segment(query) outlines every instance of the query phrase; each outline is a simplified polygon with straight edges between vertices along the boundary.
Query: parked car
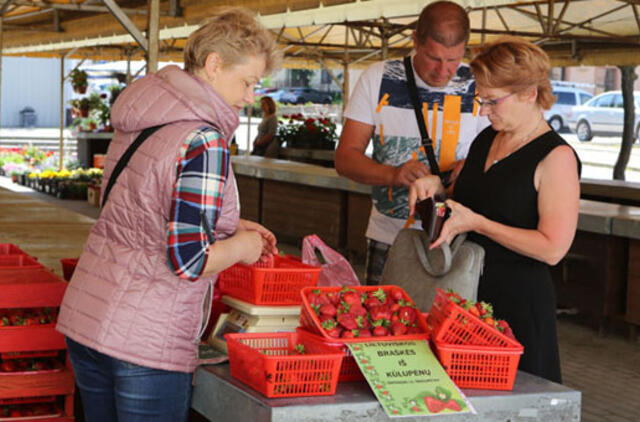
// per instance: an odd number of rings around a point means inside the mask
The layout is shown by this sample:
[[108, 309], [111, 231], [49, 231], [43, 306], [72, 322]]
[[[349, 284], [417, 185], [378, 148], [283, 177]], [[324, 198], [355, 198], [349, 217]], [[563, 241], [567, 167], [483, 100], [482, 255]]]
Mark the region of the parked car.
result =
[[303, 104], [308, 102], [324, 104], [330, 104], [332, 101], [332, 97], [329, 93], [306, 87], [292, 87], [282, 94], [280, 101], [284, 103]]
[[[623, 130], [624, 111], [622, 93], [619, 91], [609, 91], [594, 97], [581, 106], [572, 107], [570, 125], [570, 129], [577, 134], [579, 141], [590, 141], [594, 135], [621, 135]], [[635, 140], [640, 136], [640, 91], [634, 91], [635, 107], [635, 119], [634, 126]]]
[[560, 85], [557, 86], [552, 83], [552, 94], [556, 97], [556, 101], [550, 109], [545, 111], [544, 116], [548, 123], [555, 131], [559, 131], [563, 128], [568, 126], [569, 118], [572, 107], [583, 104], [594, 96], [590, 93], [576, 87]]

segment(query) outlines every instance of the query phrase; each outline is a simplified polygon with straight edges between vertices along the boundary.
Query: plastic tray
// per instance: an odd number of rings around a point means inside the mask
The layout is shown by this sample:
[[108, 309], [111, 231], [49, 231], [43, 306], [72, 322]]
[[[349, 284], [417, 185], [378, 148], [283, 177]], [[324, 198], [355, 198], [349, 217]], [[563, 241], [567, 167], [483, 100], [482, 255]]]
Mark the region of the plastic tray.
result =
[[28, 255], [27, 253], [20, 249], [17, 245], [10, 243], [0, 243], [0, 255]]
[[343, 342], [332, 342], [323, 337], [312, 333], [300, 327], [296, 329], [300, 339], [311, 338], [333, 348], [336, 350], [345, 354], [344, 358], [343, 358], [338, 381], [343, 382], [363, 381], [365, 379], [357, 363], [353, 357], [349, 348]]
[[[318, 317], [311, 307], [307, 297], [308, 293], [316, 289], [322, 292], [340, 292], [344, 287], [319, 287], [317, 288], [306, 288], [301, 291], [302, 301], [302, 307], [300, 317], [300, 324], [306, 330], [319, 335], [328, 340], [335, 343], [353, 343], [369, 341], [389, 341], [412, 340], [426, 340], [429, 336], [429, 331], [425, 320], [422, 314], [418, 311], [416, 320], [417, 326], [421, 329], [421, 333], [393, 336], [393, 335], [381, 337], [368, 337], [347, 339], [330, 337], [322, 327]], [[385, 291], [394, 290], [396, 289], [401, 291], [405, 301], [414, 303], [403, 289], [398, 286], [392, 285], [381, 285], [377, 286], [362, 286], [348, 287], [358, 292], [370, 292], [375, 291], [381, 288]]]
[[432, 336], [433, 340], [443, 344], [476, 345], [482, 346], [505, 347], [522, 347], [517, 341], [508, 337], [495, 328], [489, 325], [481, 320], [450, 300], [442, 289], [437, 289], [436, 295], [429, 314], [428, 322], [432, 330]]
[[221, 291], [225, 294], [256, 305], [299, 305], [301, 301], [300, 296], [300, 290], [305, 287], [316, 285], [321, 268], [310, 266], [286, 257], [274, 256], [273, 262], [266, 265], [261, 263], [252, 265], [237, 264], [224, 271], [220, 275], [219, 283]]
[[443, 367], [455, 384], [461, 388], [504, 390], [512, 390], [516, 375], [520, 357], [524, 350], [523, 346], [515, 347], [505, 347], [499, 348], [483, 346], [471, 346], [443, 344], [435, 341], [434, 345], [439, 359]]
[[8, 254], [4, 255], [0, 255], [0, 270], [24, 269], [33, 268], [40, 268], [43, 266], [38, 261], [27, 255], [21, 254]]
[[[242, 334], [225, 334], [228, 349], [231, 375], [269, 398], [333, 395], [337, 386], [341, 364], [344, 354], [311, 338], [300, 338], [297, 333], [246, 333]], [[305, 354], [296, 354], [294, 351], [297, 344], [304, 344]]]

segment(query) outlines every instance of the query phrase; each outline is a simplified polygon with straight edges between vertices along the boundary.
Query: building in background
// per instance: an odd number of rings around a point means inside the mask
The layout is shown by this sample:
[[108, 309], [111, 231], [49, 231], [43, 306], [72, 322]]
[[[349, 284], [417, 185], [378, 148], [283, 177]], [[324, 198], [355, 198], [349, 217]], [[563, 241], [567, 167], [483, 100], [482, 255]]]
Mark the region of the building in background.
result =
[[[2, 57], [2, 76], [0, 114], [0, 123], [2, 127], [19, 127], [23, 124], [20, 111], [31, 108], [35, 114], [35, 127], [59, 127], [60, 107], [60, 60], [51, 58]], [[67, 101], [72, 98], [73, 92], [70, 84], [66, 82], [64, 90], [65, 108], [68, 107]], [[65, 64], [65, 75], [75, 66], [76, 61], [68, 60]]]

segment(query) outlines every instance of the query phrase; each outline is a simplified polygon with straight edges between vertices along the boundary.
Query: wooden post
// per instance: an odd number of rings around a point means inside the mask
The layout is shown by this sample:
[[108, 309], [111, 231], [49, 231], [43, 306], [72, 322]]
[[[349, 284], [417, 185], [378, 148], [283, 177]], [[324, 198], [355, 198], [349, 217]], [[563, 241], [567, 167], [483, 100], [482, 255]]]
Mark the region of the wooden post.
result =
[[147, 73], [153, 73], [157, 72], [158, 68], [159, 35], [159, 10], [160, 0], [149, 0], [148, 5], [149, 10], [148, 11], [147, 36], [148, 41], [147, 62]]
[[[1, 15], [0, 18], [0, 105], [1, 103], [2, 94], [1, 91], [1, 86], [2, 66], [2, 60], [3, 40], [3, 19]], [[1, 116], [1, 105], [0, 108], [0, 128], [2, 127]]]
[[64, 169], [64, 106], [64, 94], [65, 72], [64, 66], [65, 58], [65, 54], [60, 55], [60, 98], [59, 103], [60, 107], [59, 120], [59, 171]]

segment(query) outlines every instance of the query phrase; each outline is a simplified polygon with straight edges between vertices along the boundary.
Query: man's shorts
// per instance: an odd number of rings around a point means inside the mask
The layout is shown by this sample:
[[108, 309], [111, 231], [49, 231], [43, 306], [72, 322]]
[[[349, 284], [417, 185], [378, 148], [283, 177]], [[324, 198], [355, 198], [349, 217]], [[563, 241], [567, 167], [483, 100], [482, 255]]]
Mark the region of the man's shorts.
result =
[[387, 257], [389, 249], [391, 245], [370, 239], [367, 239], [368, 245], [365, 268], [366, 268], [365, 279], [367, 285], [380, 285], [382, 274]]

